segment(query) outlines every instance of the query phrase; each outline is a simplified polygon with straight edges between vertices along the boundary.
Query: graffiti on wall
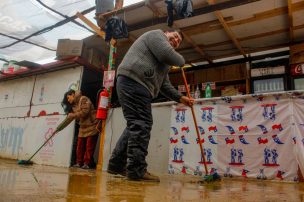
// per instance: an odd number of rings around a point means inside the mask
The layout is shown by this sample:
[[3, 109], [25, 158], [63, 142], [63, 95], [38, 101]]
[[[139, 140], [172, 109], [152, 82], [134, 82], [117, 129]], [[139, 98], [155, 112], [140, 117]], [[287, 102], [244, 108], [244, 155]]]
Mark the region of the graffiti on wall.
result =
[[24, 128], [20, 127], [11, 127], [7, 128], [2, 125], [0, 125], [0, 151], [14, 156], [17, 155], [22, 148], [22, 144], [24, 131]]
[[[56, 137], [54, 137], [52, 138], [51, 138], [45, 146], [44, 146], [39, 154], [41, 160], [45, 162], [47, 162], [51, 160], [55, 155], [54, 146], [54, 139]], [[59, 117], [46, 117], [45, 119], [47, 127], [44, 129], [46, 130], [44, 133], [44, 141], [45, 141], [51, 137], [60, 119]]]

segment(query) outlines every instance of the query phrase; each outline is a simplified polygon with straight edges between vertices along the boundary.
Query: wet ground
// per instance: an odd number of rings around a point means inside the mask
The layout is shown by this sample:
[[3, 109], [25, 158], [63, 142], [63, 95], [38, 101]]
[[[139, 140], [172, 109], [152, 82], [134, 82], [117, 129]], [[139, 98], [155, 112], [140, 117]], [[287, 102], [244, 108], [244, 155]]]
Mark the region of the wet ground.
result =
[[20, 166], [14, 161], [0, 159], [0, 201], [6, 202], [13, 201], [37, 201], [41, 202], [56, 201], [72, 201], [91, 202], [95, 201], [114, 202], [125, 202], [190, 201], [217, 201], [221, 202], [232, 201], [287, 201], [289, 202], [304, 201], [304, 183], [291, 183], [262, 181], [243, 179], [225, 179], [220, 182], [205, 184], [197, 183], [202, 179], [198, 177], [185, 176], [161, 175], [161, 183], [143, 182], [130, 182], [123, 178], [116, 177], [103, 172], [90, 171], [79, 169], [73, 169], [34, 165], [30, 166]]

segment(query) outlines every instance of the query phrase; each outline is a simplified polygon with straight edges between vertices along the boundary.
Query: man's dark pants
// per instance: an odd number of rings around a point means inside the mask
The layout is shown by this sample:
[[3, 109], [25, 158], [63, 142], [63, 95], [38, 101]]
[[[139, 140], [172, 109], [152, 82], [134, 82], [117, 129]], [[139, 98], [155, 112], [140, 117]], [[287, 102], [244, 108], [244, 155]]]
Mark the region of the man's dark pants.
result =
[[150, 133], [153, 122], [151, 108], [152, 97], [149, 91], [144, 86], [129, 78], [124, 76], [119, 76], [116, 83], [118, 98], [122, 108], [124, 117], [127, 122], [127, 126], [118, 141], [112, 153], [109, 163], [108, 170], [119, 172], [123, 172], [127, 168], [127, 177], [134, 179], [142, 178], [147, 169], [147, 164], [145, 159], [148, 153], [148, 146], [150, 138]]

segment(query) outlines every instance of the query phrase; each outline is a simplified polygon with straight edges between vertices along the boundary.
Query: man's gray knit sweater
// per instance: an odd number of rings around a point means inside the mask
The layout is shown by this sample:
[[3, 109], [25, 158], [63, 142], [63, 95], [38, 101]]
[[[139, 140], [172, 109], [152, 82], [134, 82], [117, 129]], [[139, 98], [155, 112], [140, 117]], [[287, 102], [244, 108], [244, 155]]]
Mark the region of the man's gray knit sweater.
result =
[[142, 85], [147, 88], [150, 92], [153, 98], [156, 98], [160, 91], [164, 96], [176, 101], [179, 102], [181, 95], [170, 83], [168, 73], [171, 66], [183, 66], [185, 62], [184, 58], [180, 54], [176, 52], [170, 44], [168, 39], [162, 30], [154, 30], [146, 33], [141, 36], [135, 41], [126, 54], [123, 59], [117, 70], [117, 75], [123, 75], [134, 80]]

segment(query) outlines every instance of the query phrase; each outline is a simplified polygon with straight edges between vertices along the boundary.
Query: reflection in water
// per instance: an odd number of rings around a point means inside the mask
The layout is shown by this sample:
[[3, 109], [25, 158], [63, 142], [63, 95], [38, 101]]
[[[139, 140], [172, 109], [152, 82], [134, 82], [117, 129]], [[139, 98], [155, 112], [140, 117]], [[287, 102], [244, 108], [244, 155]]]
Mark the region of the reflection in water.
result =
[[77, 169], [58, 168], [54, 167], [33, 165], [28, 167], [18, 166], [16, 162], [0, 160], [0, 201], [37, 201], [41, 202], [56, 201], [56, 202], [65, 201], [81, 202], [85, 201], [120, 202], [143, 202], [200, 201], [282, 201], [304, 201], [304, 188], [303, 184], [294, 183], [263, 181], [258, 181], [250, 179], [237, 179], [233, 178], [225, 179], [220, 182], [205, 184], [200, 183], [201, 178], [199, 177], [185, 175], [183, 176], [169, 175], [161, 176], [161, 183], [147, 182], [133, 182], [121, 177], [116, 177], [103, 172]]
[[18, 172], [15, 170], [5, 169], [1, 169], [0, 172], [0, 188], [3, 189], [11, 190], [14, 189], [16, 181], [16, 176], [17, 178]]
[[95, 176], [85, 175], [79, 175], [76, 173], [74, 173], [69, 175], [68, 185], [67, 194], [68, 194], [67, 198], [79, 197], [82, 196], [95, 196], [96, 192], [96, 180]]

